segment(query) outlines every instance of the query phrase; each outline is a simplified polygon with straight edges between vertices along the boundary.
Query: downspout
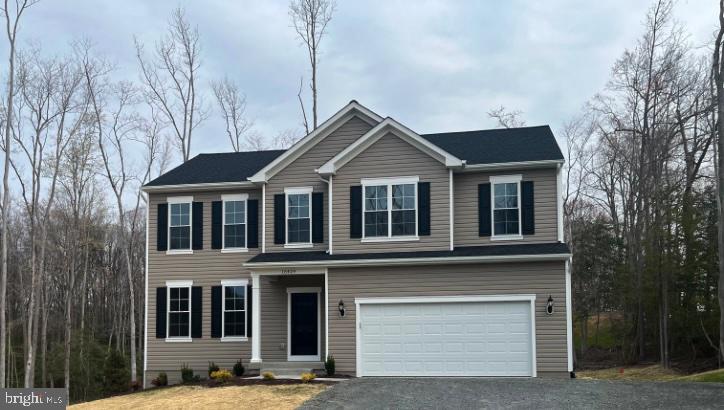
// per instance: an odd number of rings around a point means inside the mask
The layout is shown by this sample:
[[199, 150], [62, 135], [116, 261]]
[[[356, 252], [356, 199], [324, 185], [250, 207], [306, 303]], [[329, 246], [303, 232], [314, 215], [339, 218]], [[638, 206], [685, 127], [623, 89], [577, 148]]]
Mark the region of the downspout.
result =
[[332, 207], [333, 203], [332, 199], [333, 187], [333, 178], [330, 173], [328, 180], [323, 178], [320, 174], [319, 179], [324, 182], [328, 185], [328, 193], [327, 197], [328, 207], [328, 246], [327, 253], [332, 256], [333, 252], [333, 226], [332, 222], [333, 220]]
[[265, 188], [267, 183], [263, 183], [262, 186], [262, 248], [261, 252], [265, 254], [266, 236], [266, 190]]

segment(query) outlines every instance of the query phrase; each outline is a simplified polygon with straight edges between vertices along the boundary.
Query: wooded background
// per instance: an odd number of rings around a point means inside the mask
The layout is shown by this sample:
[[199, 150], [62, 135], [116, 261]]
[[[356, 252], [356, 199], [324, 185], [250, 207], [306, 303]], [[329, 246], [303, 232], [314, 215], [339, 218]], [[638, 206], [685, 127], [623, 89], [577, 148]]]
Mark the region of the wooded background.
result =
[[[282, 133], [273, 138], [257, 134], [245, 113], [246, 100], [240, 87], [222, 76], [207, 91], [198, 77], [202, 37], [181, 8], [171, 11], [166, 36], [149, 42], [135, 39], [139, 78], [117, 80], [114, 66], [85, 39], [77, 40], [65, 56], [35, 47], [19, 47], [24, 15], [44, 5], [35, 1], [3, 1], [4, 27], [9, 48], [0, 113], [0, 130], [4, 161], [2, 208], [3, 271], [0, 286], [0, 387], [66, 386], [73, 401], [87, 400], [137, 387], [142, 373], [144, 340], [145, 200], [139, 186], [193, 155], [194, 130], [202, 121], [222, 119], [233, 151], [285, 147], [317, 125], [317, 55], [336, 4], [322, 0], [296, 0], [290, 4], [291, 24], [308, 53], [312, 81], [301, 79], [298, 97], [304, 131]], [[564, 186], [565, 237], [572, 249], [573, 310], [577, 368], [655, 361], [690, 371], [720, 366], [724, 340], [721, 335], [722, 271], [719, 263], [721, 194], [717, 180], [724, 97], [720, 62], [723, 16], [712, 16], [712, 41], [706, 48], [689, 43], [686, 27], [676, 22], [670, 0], [654, 1], [642, 24], [642, 36], [613, 64], [608, 85], [586, 103], [579, 114], [555, 132], [567, 158]], [[487, 113], [504, 127], [524, 125], [524, 113], [498, 108]], [[311, 121], [307, 121], [305, 83], [312, 95]], [[204, 103], [209, 95], [217, 106]]]

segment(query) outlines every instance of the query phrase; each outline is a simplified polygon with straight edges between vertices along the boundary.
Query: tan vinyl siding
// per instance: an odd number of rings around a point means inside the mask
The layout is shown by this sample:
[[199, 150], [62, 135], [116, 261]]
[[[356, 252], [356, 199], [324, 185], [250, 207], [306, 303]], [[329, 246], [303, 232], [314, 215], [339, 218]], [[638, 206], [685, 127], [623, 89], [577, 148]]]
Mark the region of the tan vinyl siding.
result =
[[[449, 174], [444, 165], [393, 134], [388, 133], [340, 169], [333, 178], [333, 253], [346, 253], [382, 252], [390, 250], [410, 249], [419, 250], [440, 250], [449, 249]], [[431, 236], [420, 236], [420, 241], [363, 243], [358, 239], [350, 239], [350, 206], [349, 199], [351, 186], [360, 185], [361, 178], [394, 177], [403, 177], [406, 176], [419, 176], [421, 182], [430, 182]]]
[[[353, 117], [312, 148], [279, 172], [268, 181], [266, 189], [266, 252], [293, 251], [326, 250], [328, 238], [328, 189], [326, 184], [315, 171], [326, 162], [372, 128], [368, 123], [356, 117]], [[313, 192], [324, 192], [324, 243], [314, 244], [313, 248], [293, 249], [288, 249], [281, 245], [274, 243], [274, 194], [283, 194], [285, 188], [298, 187], [313, 187]]]
[[[432, 266], [356, 268], [331, 268], [328, 274], [329, 298], [330, 302], [329, 311], [329, 352], [336, 358], [337, 371], [342, 374], [355, 374], [356, 359], [355, 298], [364, 297], [440, 296], [469, 295], [536, 294], [535, 318], [538, 373], [567, 372], [567, 355], [565, 293], [565, 273], [564, 262], [532, 262], [524, 263]], [[556, 311], [550, 316], [545, 312], [548, 295], [553, 296]], [[340, 317], [336, 306], [338, 300], [343, 300], [346, 308], [346, 317]]]
[[[161, 371], [166, 371], [174, 381], [183, 363], [194, 369], [195, 373], [205, 377], [209, 361], [213, 361], [221, 367], [230, 369], [237, 360], [242, 359], [246, 365], [250, 357], [251, 341], [239, 342], [222, 342], [218, 339], [211, 339], [211, 287], [220, 285], [220, 280], [249, 278], [249, 272], [241, 267], [242, 263], [257, 254], [260, 249], [251, 249], [246, 253], [223, 253], [219, 250], [211, 250], [211, 202], [221, 200], [221, 192], [195, 192], [191, 193], [151, 194], [149, 211], [148, 266], [148, 289], [147, 300], [148, 312], [147, 383]], [[155, 337], [156, 323], [156, 287], [165, 287], [168, 280], [193, 280], [193, 286], [202, 286], [202, 306], [203, 312], [202, 339], [195, 339], [189, 343], [172, 343]], [[203, 250], [195, 250], [189, 255], [170, 255], [156, 250], [157, 204], [166, 201], [166, 196], [193, 196], [194, 201], [204, 203], [203, 242]], [[260, 199], [260, 190], [238, 190], [223, 193], [249, 193], [249, 199]], [[262, 219], [260, 209], [258, 218]]]
[[[499, 245], [515, 243], [531, 243], [554, 242], [558, 241], [557, 230], [557, 200], [556, 196], [557, 184], [557, 169], [541, 169], [535, 170], [490, 172], [460, 173], [454, 175], [454, 192], [455, 224], [454, 241], [456, 246], [467, 246], [492, 244]], [[491, 241], [489, 237], [478, 237], [478, 184], [489, 182], [489, 176], [522, 174], [522, 181], [534, 181], [535, 229], [535, 235], [525, 235], [523, 240], [513, 241]]]
[[300, 275], [298, 276], [261, 276], [260, 281], [262, 322], [261, 323], [261, 357], [263, 362], [287, 360], [288, 338], [288, 320], [287, 287], [319, 287], [321, 291], [319, 302], [320, 310], [320, 357], [324, 357], [324, 337], [325, 333], [323, 312], [324, 302], [324, 275]]

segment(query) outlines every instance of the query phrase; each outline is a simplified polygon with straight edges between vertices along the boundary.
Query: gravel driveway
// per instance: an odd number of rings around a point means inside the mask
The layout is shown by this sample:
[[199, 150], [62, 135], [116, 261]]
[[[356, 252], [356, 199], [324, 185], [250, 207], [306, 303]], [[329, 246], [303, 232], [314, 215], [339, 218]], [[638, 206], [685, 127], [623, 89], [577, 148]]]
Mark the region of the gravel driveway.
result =
[[463, 378], [362, 378], [342, 382], [328, 389], [303, 405], [302, 409], [369, 409], [392, 408], [398, 409], [443, 408], [457, 409], [482, 408], [547, 408], [599, 409], [618, 408], [637, 409], [660, 408], [693, 409], [724, 408], [724, 385], [711, 383], [642, 382], [557, 379], [497, 379]]

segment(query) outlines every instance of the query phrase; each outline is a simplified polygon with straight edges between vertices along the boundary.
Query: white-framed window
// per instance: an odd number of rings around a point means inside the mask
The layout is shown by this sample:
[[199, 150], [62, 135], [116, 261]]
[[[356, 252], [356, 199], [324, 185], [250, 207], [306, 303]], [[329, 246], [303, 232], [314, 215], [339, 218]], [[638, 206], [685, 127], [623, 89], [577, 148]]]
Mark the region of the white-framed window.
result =
[[167, 291], [167, 340], [191, 340], [191, 293], [192, 281], [166, 281]]
[[223, 227], [222, 240], [222, 250], [238, 251], [247, 249], [247, 208], [248, 194], [233, 194], [231, 195], [222, 195], [223, 210], [222, 223]]
[[246, 292], [248, 282], [244, 280], [231, 280], [222, 282], [222, 340], [241, 340], [246, 339], [247, 331], [247, 296]]
[[301, 188], [285, 188], [286, 202], [286, 244], [292, 246], [311, 246], [311, 196], [313, 189], [312, 187], [305, 187]]
[[361, 180], [363, 192], [363, 241], [390, 240], [413, 240], [418, 239], [418, 232], [417, 185], [420, 177], [383, 178], [370, 178]]
[[167, 200], [169, 208], [168, 213], [168, 250], [171, 254], [175, 252], [182, 253], [191, 252], [192, 224], [192, 209], [193, 197], [168, 197]]
[[520, 188], [522, 177], [521, 175], [510, 175], [506, 176], [490, 176], [491, 190], [491, 198], [492, 204], [491, 208], [492, 216], [492, 240], [518, 239], [522, 239], [521, 223]]

